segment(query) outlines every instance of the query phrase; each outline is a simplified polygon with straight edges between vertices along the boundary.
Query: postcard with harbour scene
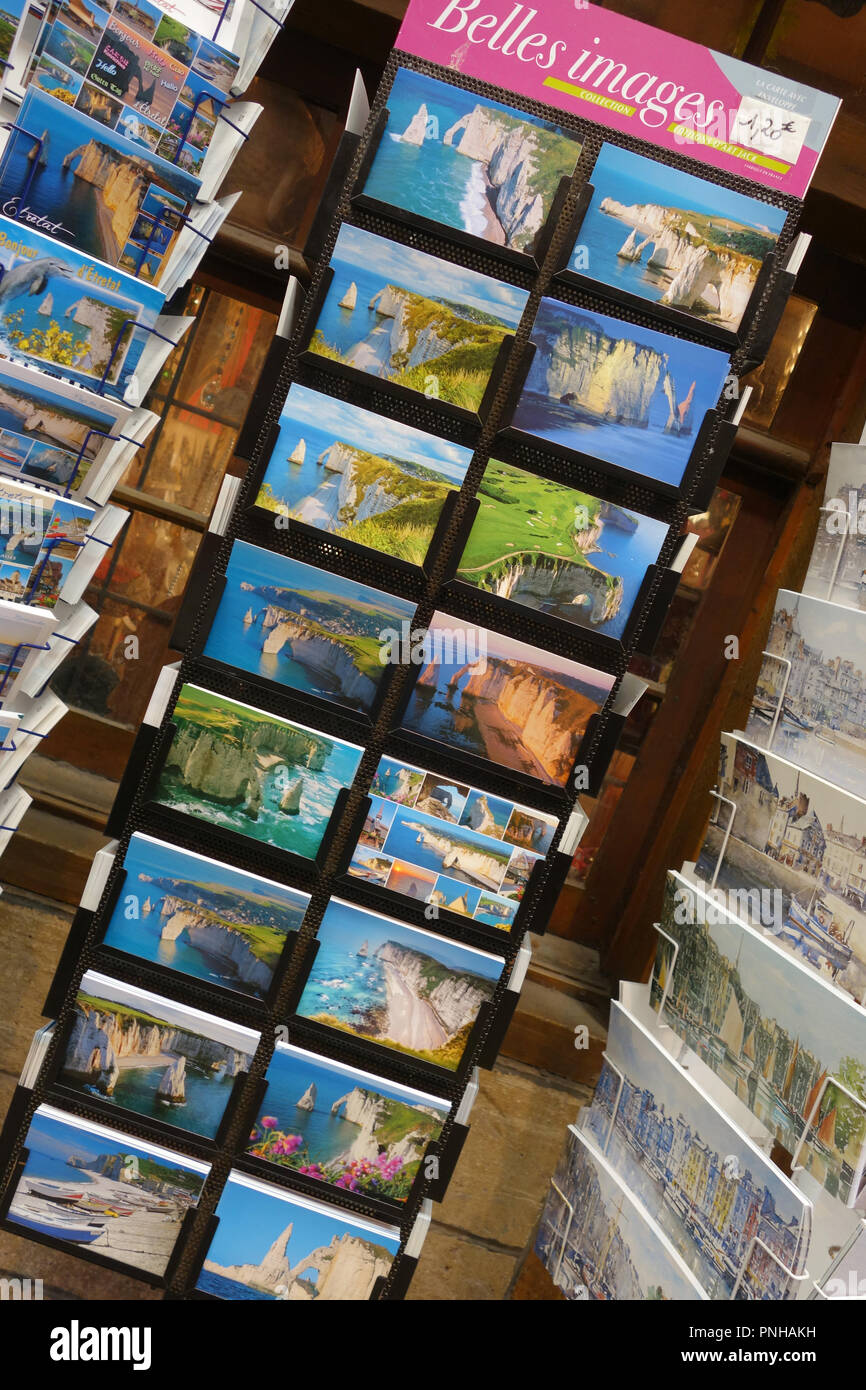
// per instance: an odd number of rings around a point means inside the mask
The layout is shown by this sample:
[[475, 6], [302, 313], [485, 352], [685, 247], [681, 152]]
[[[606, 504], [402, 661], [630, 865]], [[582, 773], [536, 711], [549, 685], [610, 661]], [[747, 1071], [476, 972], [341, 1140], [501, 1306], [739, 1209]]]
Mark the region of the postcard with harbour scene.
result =
[[215, 1138], [231, 1096], [235, 1076], [247, 1071], [260, 1040], [260, 1033], [89, 970], [83, 977], [76, 996], [72, 1028], [64, 1050], [58, 1081], [86, 1097], [91, 1095], [117, 1107], [211, 1139]]
[[678, 873], [668, 872], [660, 923], [661, 931], [651, 986], [651, 1001], [661, 1017], [748, 1108], [784, 1148], [800, 1163], [831, 1196], [865, 1211], [866, 1194], [861, 1191], [866, 1142], [866, 1012], [758, 930], [734, 917], [717, 895], [706, 894]]
[[0, 474], [0, 596], [8, 601], [25, 603], [52, 609], [62, 595], [63, 587], [83, 547], [94, 519], [95, 508]]
[[866, 609], [866, 549], [863, 544], [866, 533], [866, 445], [834, 442], [831, 447], [822, 507], [808, 571], [802, 587], [804, 595], [855, 609]]
[[581, 139], [551, 122], [426, 75], [399, 67], [387, 99], [388, 119], [362, 191], [367, 196], [428, 221], [478, 237], [495, 246], [532, 253], [551, 212], [561, 180], [572, 175], [581, 151]]
[[14, 1191], [6, 1218], [25, 1234], [126, 1265], [153, 1276], [164, 1276], [188, 1210], [196, 1207], [211, 1166], [46, 1105], [40, 1105], [33, 1116], [24, 1141], [27, 1157]]
[[136, 832], [131, 837], [123, 862], [125, 879], [101, 943], [107, 947], [221, 987], [263, 1000], [270, 992], [276, 972], [302, 924], [310, 895]]
[[237, 540], [233, 543], [226, 570], [224, 587], [203, 648], [203, 655], [308, 695], [318, 696], [369, 716], [379, 696], [383, 679], [394, 668], [381, 659], [386, 632], [401, 632], [415, 614], [415, 603], [278, 553]]
[[180, 813], [303, 857], [315, 858], [324, 837], [339, 791], [352, 783], [363, 753], [360, 747], [190, 684], [183, 684], [173, 714], [174, 732], [155, 785], [154, 800]]
[[607, 462], [627, 472], [677, 488], [681, 484], [706, 412], [716, 407], [729, 370], [730, 357], [722, 351], [546, 297], [541, 302], [530, 337], [535, 350], [512, 421], [513, 427], [545, 442]]
[[319, 948], [297, 1008], [298, 1016], [454, 1072], [460, 1065], [481, 1006], [492, 999], [505, 964], [503, 959], [331, 897], [318, 930]]
[[[612, 1002], [604, 1064], [591, 1107], [582, 1111], [582, 1125], [633, 1195], [656, 1220], [712, 1299], [784, 1300], [797, 1297], [799, 1284], [787, 1274], [802, 1274], [811, 1234], [811, 1204], [694, 1080], [692, 1073], [679, 1066], [656, 1038], [617, 1001]], [[755, 1247], [756, 1238], [767, 1248]]]
[[417, 566], [424, 562], [448, 494], [461, 488], [473, 451], [333, 397], [293, 383], [280, 415], [278, 434], [256, 498], [256, 506]]
[[371, 806], [348, 868], [349, 876], [471, 919], [477, 923], [507, 932], [511, 928], [534, 866], [548, 851], [558, 824], [555, 818], [478, 789], [453, 782], [421, 768], [384, 756], [379, 762], [370, 790]]
[[584, 1133], [569, 1125], [565, 1152], [556, 1168], [536, 1236], [535, 1251], [556, 1285], [569, 1300], [630, 1301], [698, 1301], [709, 1297], [665, 1233], [630, 1193], [623, 1181]]
[[528, 297], [527, 291], [345, 223], [340, 230], [331, 259], [333, 276], [308, 346], [311, 353], [477, 414], [505, 339], [516, 330]]
[[408, 1198], [427, 1150], [439, 1138], [450, 1109], [450, 1102], [279, 1041], [266, 1073], [267, 1090], [247, 1146], [248, 1155], [342, 1190], [402, 1203]]
[[689, 314], [709, 323], [736, 333], [755, 288], [764, 258], [774, 250], [787, 216], [786, 210], [605, 142], [589, 177], [594, 192], [578, 233], [568, 268], [610, 287]]
[[722, 734], [717, 788], [728, 804], [715, 800], [706, 836], [696, 864], [697, 875], [726, 894], [741, 918], [770, 932], [776, 942], [862, 1005], [866, 1004], [866, 801], [733, 734]]
[[195, 1287], [209, 1296], [229, 1300], [290, 1301], [364, 1301], [370, 1299], [379, 1278], [387, 1278], [400, 1247], [400, 1229], [354, 1215], [232, 1170], [217, 1206], [218, 1223]]
[[621, 639], [649, 566], [655, 563], [668, 534], [667, 524], [492, 458], [487, 464], [478, 489], [479, 508], [457, 568], [456, 579], [511, 601], [615, 639]]
[[402, 719], [402, 728], [472, 754], [497, 766], [552, 785], [564, 786], [569, 781], [589, 719], [602, 708], [615, 682], [611, 675], [440, 612], [435, 612], [425, 637], [424, 660]]
[[783, 589], [778, 594], [745, 733], [756, 745], [778, 752], [803, 768], [857, 795], [866, 796], [866, 613]]

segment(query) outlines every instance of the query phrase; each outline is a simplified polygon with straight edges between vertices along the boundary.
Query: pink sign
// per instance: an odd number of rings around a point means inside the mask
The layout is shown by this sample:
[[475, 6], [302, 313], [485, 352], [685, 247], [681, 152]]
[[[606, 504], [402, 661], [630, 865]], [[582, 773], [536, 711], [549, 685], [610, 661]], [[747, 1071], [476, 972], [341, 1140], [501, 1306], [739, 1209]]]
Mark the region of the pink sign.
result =
[[765, 188], [800, 197], [804, 196], [840, 105], [837, 98], [580, 0], [536, 0], [535, 6], [512, 0], [411, 0], [397, 43], [397, 49], [648, 142], [662, 150], [684, 154], [701, 163], [742, 176]]

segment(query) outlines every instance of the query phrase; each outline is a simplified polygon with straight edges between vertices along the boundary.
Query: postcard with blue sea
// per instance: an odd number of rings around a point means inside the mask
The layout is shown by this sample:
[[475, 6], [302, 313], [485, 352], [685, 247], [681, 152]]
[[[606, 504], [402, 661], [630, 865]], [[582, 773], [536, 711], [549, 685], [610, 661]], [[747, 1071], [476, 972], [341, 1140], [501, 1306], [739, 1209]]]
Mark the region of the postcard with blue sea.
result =
[[93, 971], [85, 972], [76, 995], [71, 1031], [64, 1048], [57, 1081], [86, 1097], [91, 1096], [121, 1109], [212, 1139], [216, 1137], [238, 1075], [247, 1072], [261, 1037], [259, 1033]]
[[588, 721], [604, 704], [615, 682], [610, 674], [438, 611], [433, 614], [424, 641], [424, 659], [402, 719], [403, 729], [464, 751], [495, 765], [548, 784], [563, 786], [570, 780]]
[[511, 423], [514, 427], [545, 442], [607, 462], [635, 475], [676, 487], [680, 486], [706, 412], [716, 406], [731, 363], [727, 353], [556, 300], [543, 298], [530, 336], [535, 352]]
[[388, 633], [399, 633], [415, 614], [415, 603], [243, 541], [234, 541], [228, 563], [224, 586], [203, 650], [204, 656], [307, 694], [319, 696], [368, 715], [372, 711], [389, 666], [382, 658]]
[[196, 1207], [211, 1166], [154, 1144], [131, 1139], [129, 1135], [83, 1119], [48, 1105], [41, 1105], [33, 1116], [24, 1141], [27, 1157], [15, 1187], [6, 1220], [18, 1227], [22, 1235], [46, 1239], [68, 1246], [71, 1252], [85, 1251], [156, 1276], [164, 1275], [188, 1211]]
[[516, 330], [528, 296], [525, 290], [347, 224], [342, 224], [331, 259], [333, 275], [308, 348], [313, 353], [477, 414], [504, 340]]
[[340, 790], [352, 783], [363, 753], [360, 747], [193, 685], [183, 684], [172, 717], [174, 732], [155, 786], [154, 799], [173, 810], [243, 836], [307, 858], [316, 858]]
[[[200, 184], [195, 177], [95, 118], [32, 86], [27, 91], [17, 119], [23, 131], [39, 132], [42, 143], [39, 151], [22, 131], [13, 131], [0, 161], [0, 204], [14, 211], [23, 227], [34, 226], [67, 246], [156, 284], [182, 224], [181, 217], [195, 200]], [[168, 240], [154, 243], [151, 235], [158, 212], [152, 217], [143, 204], [150, 193], [165, 194], [177, 203], [160, 224], [172, 232]], [[158, 259], [149, 274], [145, 264], [149, 244]]]
[[0, 354], [56, 373], [87, 387], [99, 386], [122, 399], [144, 348], [147, 336], [162, 310], [164, 297], [158, 290], [38, 232], [29, 230], [16, 220], [0, 216]]
[[10, 361], [0, 360], [0, 471], [41, 486], [75, 494], [79, 492], [95, 459], [106, 445], [106, 437], [117, 434], [127, 413], [118, 403], [84, 391], [34, 369]]
[[94, 517], [94, 508], [4, 476], [0, 476], [0, 598], [53, 609], [61, 595], [63, 586], [83, 546]]
[[25, 0], [4, 0], [0, 13], [0, 63], [5, 64], [9, 57], [15, 37], [24, 14], [29, 8]]
[[293, 1301], [364, 1301], [370, 1298], [379, 1279], [387, 1277], [400, 1246], [400, 1229], [353, 1215], [232, 1170], [215, 1211], [219, 1222], [195, 1287], [213, 1297], [229, 1300]]
[[370, 790], [371, 806], [348, 868], [349, 876], [465, 917], [506, 932], [512, 927], [535, 863], [546, 855], [558, 825], [555, 818], [470, 786], [456, 783], [418, 767], [384, 756], [379, 762]]
[[594, 191], [569, 261], [569, 268], [613, 288], [686, 313], [730, 331], [737, 331], [753, 291], [765, 256], [774, 251], [788, 212], [784, 209], [709, 182], [694, 175], [609, 144], [604, 144], [589, 178]]
[[268, 995], [285, 951], [296, 938], [309, 903], [308, 894], [136, 832], [132, 835], [124, 857], [125, 880], [103, 938], [103, 945], [150, 963], [160, 965], [206, 984], [213, 984], [263, 1000]]
[[[798, 1283], [787, 1274], [802, 1274], [811, 1237], [811, 1204], [702, 1088], [690, 1071], [680, 1066], [653, 1033], [616, 1001], [612, 1003], [604, 1065], [591, 1107], [582, 1111], [581, 1125], [637, 1198], [667, 1234], [711, 1299], [785, 1300], [797, 1297]], [[695, 1182], [698, 1169], [720, 1174], [716, 1183]], [[757, 1236], [777, 1257], [771, 1260], [751, 1243]]]
[[655, 564], [668, 533], [667, 524], [492, 458], [486, 467], [478, 489], [479, 508], [456, 571], [457, 579], [497, 596], [610, 637], [621, 639], [649, 566]]
[[318, 930], [319, 948], [297, 1008], [297, 1015], [454, 1072], [459, 1067], [482, 1003], [491, 1001], [505, 964], [503, 959], [331, 897]]
[[471, 458], [472, 450], [297, 384], [291, 386], [280, 416], [278, 434], [256, 500], [256, 506], [419, 566], [424, 562], [447, 495], [461, 487]]
[[512, 250], [533, 253], [539, 233], [549, 217], [560, 182], [572, 175], [582, 147], [579, 138], [554, 123], [428, 76], [399, 67], [387, 100], [388, 120], [362, 190], [365, 195], [406, 212]]
[[247, 1144], [248, 1155], [342, 1190], [403, 1203], [409, 1196], [428, 1147], [439, 1139], [451, 1105], [447, 1100], [384, 1080], [380, 1077], [279, 1041], [266, 1073], [267, 1090]]

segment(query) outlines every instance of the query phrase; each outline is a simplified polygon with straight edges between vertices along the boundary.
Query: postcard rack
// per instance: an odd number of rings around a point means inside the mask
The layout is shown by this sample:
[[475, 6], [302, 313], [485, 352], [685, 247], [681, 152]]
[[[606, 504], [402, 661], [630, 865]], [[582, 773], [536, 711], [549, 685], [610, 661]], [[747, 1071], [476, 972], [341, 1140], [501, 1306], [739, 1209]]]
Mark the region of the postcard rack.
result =
[[[703, 333], [699, 322], [620, 298], [565, 273], [566, 257], [586, 209], [590, 175], [603, 139], [675, 167], [699, 169], [689, 158], [598, 126], [604, 115], [585, 118], [398, 50], [389, 60], [363, 134], [346, 130], [306, 249], [316, 265], [305, 301], [294, 284], [236, 450], [249, 469], [229, 515], [207, 532], [195, 563], [171, 642], [183, 659], [161, 673], [107, 826], [116, 842], [96, 860], [44, 1007], [56, 1026], [36, 1082], [17, 1089], [2, 1134], [3, 1227], [17, 1230], [8, 1212], [22, 1168], [28, 1125], [38, 1106], [57, 1103], [71, 1116], [105, 1122], [140, 1145], [152, 1134], [209, 1167], [198, 1209], [188, 1212], [173, 1256], [162, 1275], [146, 1277], [175, 1299], [203, 1297], [195, 1287], [218, 1221], [217, 1204], [231, 1172], [262, 1180], [281, 1193], [319, 1200], [342, 1216], [386, 1220], [400, 1232], [399, 1253], [371, 1291], [372, 1298], [403, 1298], [417, 1260], [432, 1201], [441, 1200], [466, 1136], [478, 1068], [493, 1067], [529, 964], [526, 932], [542, 933], [585, 823], [579, 792], [597, 793], [635, 696], [626, 671], [633, 654], [650, 650], [679, 580], [688, 513], [705, 508], [723, 467], [742, 405], [735, 383], [764, 343], [791, 286], [784, 267], [795, 233], [800, 201], [783, 193], [772, 200], [787, 213], [775, 256], [766, 259], [741, 332], [730, 340], [729, 384], [698, 425], [681, 485], [672, 487], [510, 429], [511, 414], [531, 357], [530, 332], [543, 296], [706, 346], [720, 335]], [[414, 627], [424, 631], [437, 610], [531, 646], [541, 656], [585, 663], [606, 679], [610, 694], [588, 720], [569, 776], [543, 781], [400, 727], [415, 673], [405, 665], [394, 670], [383, 700], [365, 725], [340, 708], [204, 657], [204, 644], [232, 549], [240, 541], [313, 565], [352, 583], [367, 584], [415, 604]], [[582, 142], [572, 178], [561, 181], [535, 255], [512, 254], [426, 219], [401, 214], [363, 193], [363, 181], [383, 137], [392, 83], [401, 67], [566, 128]], [[479, 272], [526, 297], [519, 325], [504, 337], [478, 409], [460, 406], [309, 350], [333, 277], [330, 255], [343, 228], [375, 235], [459, 269]], [[477, 488], [490, 458], [514, 462], [543, 478], [563, 480], [614, 506], [641, 512], [667, 528], [656, 562], [646, 567], [625, 633], [614, 642], [572, 622], [548, 622], [527, 607], [501, 603], [454, 581], [457, 561], [478, 506]], [[262, 510], [255, 501], [277, 438], [284, 401], [295, 384], [458, 445], [473, 455], [461, 489], [452, 494], [423, 565], [415, 566]], [[370, 806], [370, 784], [384, 755], [556, 820], [547, 853], [535, 863], [510, 930], [501, 930], [349, 877], [348, 861]], [[262, 1039], [247, 1071], [237, 1076], [221, 1127], [209, 1141], [109, 1108], [58, 1084], [64, 1039], [69, 1035], [82, 974], [95, 969], [258, 1031]], [[302, 856], [167, 807], [153, 794], [178, 726], [176, 705], [186, 686], [301, 726], [326, 740], [344, 740], [361, 751], [355, 779], [339, 791], [315, 855]], [[458, 1064], [450, 1068], [305, 1018], [297, 1006], [316, 959], [323, 916], [336, 899], [502, 961], [492, 996], [480, 1005]], [[290, 1043], [342, 1066], [372, 1071], [384, 1081], [436, 1093], [449, 1107], [440, 1138], [402, 1207], [250, 1158], [247, 1137], [267, 1094], [267, 1075], [282, 1029]], [[305, 893], [310, 902], [265, 997], [256, 999], [114, 950], [102, 940], [128, 886], [124, 864], [132, 837], [144, 835]], [[709, 185], [756, 193], [748, 179], [706, 170]], [[80, 1256], [136, 1274], [85, 1246]]]

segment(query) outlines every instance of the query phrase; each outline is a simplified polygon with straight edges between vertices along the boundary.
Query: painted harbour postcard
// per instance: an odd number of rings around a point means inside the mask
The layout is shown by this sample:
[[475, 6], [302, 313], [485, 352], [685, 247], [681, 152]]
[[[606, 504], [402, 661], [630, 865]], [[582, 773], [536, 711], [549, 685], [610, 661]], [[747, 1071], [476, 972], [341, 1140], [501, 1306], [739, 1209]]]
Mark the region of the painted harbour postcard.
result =
[[561, 179], [572, 176], [581, 151], [581, 139], [549, 121], [420, 73], [398, 68], [387, 100], [388, 120], [363, 188], [365, 195], [417, 216], [481, 238], [494, 245], [531, 253], [552, 209]]
[[403, 1203], [410, 1193], [427, 1149], [440, 1137], [451, 1103], [279, 1041], [266, 1073], [267, 1091], [247, 1145], [247, 1154], [339, 1189]]
[[79, 493], [95, 459], [106, 446], [105, 436], [116, 436], [129, 412], [119, 403], [69, 385], [38, 370], [0, 358], [0, 471], [62, 492]]
[[131, 837], [123, 862], [126, 877], [103, 938], [103, 945], [209, 983], [262, 999], [269, 994], [279, 964], [302, 924], [310, 895], [136, 832]]
[[364, 1301], [370, 1298], [378, 1279], [387, 1277], [400, 1246], [400, 1229], [353, 1215], [232, 1171], [220, 1198], [216, 1212], [219, 1222], [195, 1286], [207, 1295], [228, 1300], [293, 1301]]
[[669, 529], [664, 523], [492, 458], [487, 464], [478, 489], [479, 509], [458, 565], [456, 578], [497, 596], [616, 639], [621, 639], [649, 565], [656, 563]]
[[660, 935], [650, 997], [661, 1017], [722, 1080], [790, 1154], [794, 1155], [802, 1136], [806, 1135], [797, 1160], [831, 1196], [865, 1211], [862, 1181], [866, 1143], [866, 1012], [805, 967], [758, 930], [735, 918], [717, 896], [706, 894], [676, 872], [668, 872], [660, 925], [673, 944]]
[[802, 587], [802, 594], [855, 609], [866, 609], [866, 557], [862, 540], [866, 532], [866, 446], [858, 444], [834, 443], [831, 447], [822, 508], [808, 571]]
[[102, 264], [39, 232], [28, 230], [16, 221], [0, 215], [0, 354], [62, 375], [69, 380], [91, 388], [97, 385], [121, 398], [131, 380], [151, 329], [163, 309], [164, 297], [160, 292], [115, 268]]
[[745, 733], [754, 743], [786, 756], [798, 765], [861, 797], [866, 794], [866, 613], [783, 589], [778, 594]]
[[24, 1143], [28, 1154], [6, 1217], [26, 1234], [42, 1237], [113, 1260], [155, 1276], [164, 1275], [188, 1211], [197, 1205], [210, 1165], [82, 1119], [47, 1105], [41, 1105], [33, 1115]]
[[535, 1250], [554, 1282], [569, 1300], [634, 1301], [705, 1300], [707, 1295], [668, 1237], [641, 1205], [637, 1203], [616, 1172], [592, 1146], [585, 1134], [569, 1125], [565, 1151], [557, 1167], [536, 1235]]
[[[583, 1111], [582, 1126], [631, 1192], [663, 1230], [711, 1299], [787, 1300], [797, 1297], [799, 1285], [785, 1273], [802, 1274], [811, 1234], [811, 1204], [657, 1041], [619, 1002], [613, 1000], [603, 1068], [591, 1107]], [[766, 1250], [753, 1243], [762, 1240]]]
[[457, 784], [413, 765], [382, 756], [370, 789], [371, 806], [348, 868], [350, 876], [507, 932], [511, 928], [535, 863], [546, 855], [558, 824], [555, 818], [467, 785]]
[[203, 655], [306, 694], [318, 696], [368, 715], [374, 708], [383, 678], [394, 668], [382, 659], [384, 633], [401, 630], [415, 616], [415, 603], [269, 550], [236, 539], [227, 564], [224, 587], [203, 649]]
[[461, 487], [472, 455], [472, 450], [294, 383], [290, 389], [279, 420], [279, 432], [256, 499], [256, 506], [419, 566], [425, 560], [447, 495]]
[[866, 801], [733, 734], [721, 735], [717, 789], [735, 809], [716, 801], [695, 869], [701, 878], [727, 894], [739, 917], [770, 932], [777, 943], [862, 1005], [866, 1004]]
[[352, 783], [363, 753], [360, 747], [190, 684], [183, 684], [172, 716], [175, 730], [154, 790], [154, 800], [179, 812], [227, 830], [307, 858], [315, 858], [324, 837], [339, 791]]
[[541, 440], [605, 461], [636, 475], [677, 487], [682, 480], [706, 412], [716, 406], [731, 363], [727, 353], [557, 300], [543, 298], [529, 339], [536, 349], [511, 423], [514, 427]]
[[689, 314], [730, 331], [737, 331], [754, 290], [764, 257], [774, 251], [787, 215], [786, 210], [621, 148], [604, 143], [589, 178], [594, 190], [568, 267], [616, 289]]
[[[200, 187], [198, 179], [106, 125], [31, 86], [27, 91], [17, 119], [23, 130], [13, 132], [0, 161], [0, 204], [25, 227], [39, 228], [57, 242], [155, 284], [180, 230], [182, 222]], [[38, 131], [43, 145], [38, 149], [24, 132]]]
[[147, 0], [124, 0], [117, 6], [100, 7], [87, 0], [76, 0], [75, 6], [65, 6], [40, 38], [37, 60], [28, 81], [47, 94], [123, 135], [127, 140], [196, 175], [215, 128], [215, 122], [237, 76], [238, 58]]
[[433, 616], [425, 640], [425, 663], [418, 674], [401, 727], [473, 754], [497, 765], [549, 784], [563, 786], [569, 782], [589, 718], [602, 708], [614, 684], [614, 676], [437, 611]]
[[528, 297], [527, 292], [478, 272], [343, 223], [330, 262], [334, 273], [309, 344], [310, 352], [477, 414], [504, 340], [516, 330]]
[[504, 968], [505, 960], [331, 897], [318, 930], [319, 948], [297, 1008], [297, 1015], [454, 1072], [458, 1069], [482, 1004], [491, 1000]]
[[86, 1096], [90, 1095], [137, 1114], [211, 1139], [215, 1138], [230, 1098], [235, 1077], [248, 1069], [260, 1040], [259, 1033], [92, 971], [85, 972], [76, 996], [72, 1029], [64, 1050], [58, 1081]]

